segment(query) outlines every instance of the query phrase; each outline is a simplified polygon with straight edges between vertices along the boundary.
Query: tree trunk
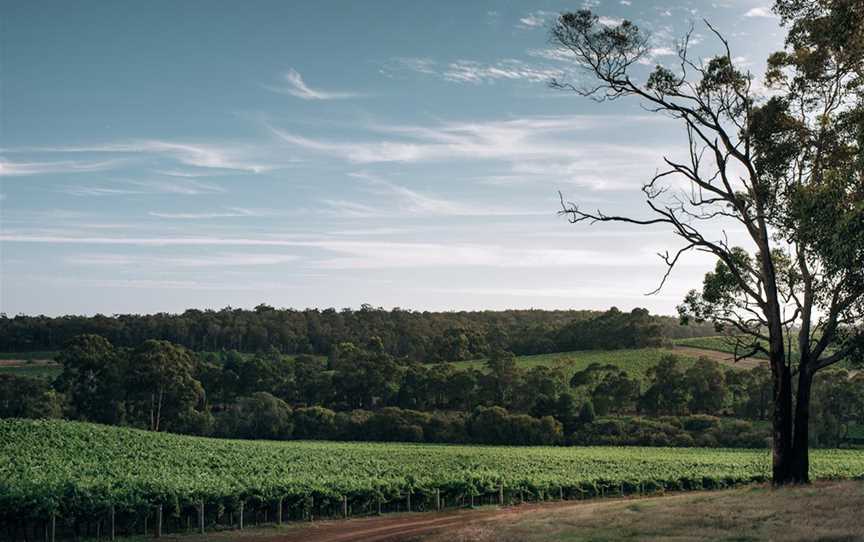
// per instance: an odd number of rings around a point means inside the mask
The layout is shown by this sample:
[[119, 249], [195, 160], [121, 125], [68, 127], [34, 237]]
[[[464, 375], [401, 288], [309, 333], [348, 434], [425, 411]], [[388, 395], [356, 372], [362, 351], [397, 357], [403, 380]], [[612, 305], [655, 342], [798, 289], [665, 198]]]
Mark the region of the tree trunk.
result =
[[150, 403], [150, 412], [149, 410], [150, 417], [150, 430], [152, 431], [154, 427], [155, 423], [155, 414], [154, 410], [155, 404], [155, 394], [151, 392]]
[[799, 378], [794, 424], [794, 431], [789, 476], [792, 482], [803, 484], [809, 483], [809, 422], [811, 390], [813, 377], [809, 370], [802, 368]]
[[160, 424], [161, 418], [161, 412], [163, 400], [163, 388], [160, 386], [159, 390], [157, 407], [156, 412], [154, 431], [158, 432]]
[[775, 366], [774, 375], [774, 397], [773, 430], [772, 485], [779, 486], [784, 485], [793, 481], [790, 477], [791, 471], [793, 424], [791, 374], [786, 364], [781, 362]]

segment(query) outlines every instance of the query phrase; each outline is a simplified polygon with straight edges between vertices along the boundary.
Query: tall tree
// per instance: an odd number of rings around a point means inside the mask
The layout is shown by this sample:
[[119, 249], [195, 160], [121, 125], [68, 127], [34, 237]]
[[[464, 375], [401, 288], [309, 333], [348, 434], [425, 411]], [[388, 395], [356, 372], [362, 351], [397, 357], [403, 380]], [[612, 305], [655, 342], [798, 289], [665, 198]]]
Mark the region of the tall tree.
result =
[[127, 404], [131, 411], [152, 431], [158, 431], [165, 428], [165, 420], [170, 424], [177, 421], [193, 409], [203, 396], [203, 389], [200, 382], [194, 378], [195, 363], [190, 353], [184, 348], [167, 341], [155, 340], [148, 340], [135, 349], [130, 359], [127, 388], [129, 396]]
[[79, 419], [108, 424], [122, 423], [124, 415], [123, 401], [124, 397], [123, 373], [126, 368], [126, 357], [124, 352], [113, 347], [111, 343], [101, 336], [89, 334], [73, 337], [65, 346], [57, 358], [63, 368], [55, 386], [65, 394], [71, 415]]
[[509, 405], [512, 399], [512, 396], [523, 373], [518, 366], [513, 352], [497, 350], [491, 352], [486, 362], [486, 366], [489, 371], [487, 378], [492, 397], [490, 397], [492, 404], [499, 405]]
[[[652, 216], [641, 218], [587, 211], [562, 199], [562, 212], [573, 222], [623, 222], [645, 226], [667, 226], [682, 242], [681, 248], [661, 255], [668, 268], [660, 284], [661, 288], [684, 253], [701, 250], [718, 258], [715, 271], [706, 275], [702, 290], [690, 292], [680, 309], [683, 317], [711, 321], [738, 334], [741, 355], [763, 352], [769, 356], [773, 380], [773, 480], [776, 485], [809, 481], [808, 437], [811, 385], [815, 373], [848, 357], [861, 357], [864, 308], [864, 122], [864, 0], [777, 0], [773, 8], [788, 30], [785, 49], [769, 57], [765, 84], [774, 96], [761, 98], [754, 90], [754, 77], [736, 67], [727, 41], [706, 21], [724, 52], [703, 62], [688, 53], [689, 35], [681, 41], [677, 65], [640, 73], [652, 53], [648, 37], [629, 21], [608, 27], [589, 11], [562, 14], [550, 31], [552, 41], [593, 77], [587, 87], [565, 80], [552, 80], [551, 85], [602, 101], [628, 97], [640, 98], [650, 110], [679, 120], [688, 135], [687, 160], [664, 159], [667, 167], [642, 186]], [[748, 248], [731, 245], [721, 227], [731, 223], [743, 228], [748, 238]], [[668, 180], [678, 177], [690, 185], [687, 190], [677, 192]], [[798, 357], [792, 356], [786, 339], [796, 334]], [[797, 374], [797, 392], [792, 386]]]

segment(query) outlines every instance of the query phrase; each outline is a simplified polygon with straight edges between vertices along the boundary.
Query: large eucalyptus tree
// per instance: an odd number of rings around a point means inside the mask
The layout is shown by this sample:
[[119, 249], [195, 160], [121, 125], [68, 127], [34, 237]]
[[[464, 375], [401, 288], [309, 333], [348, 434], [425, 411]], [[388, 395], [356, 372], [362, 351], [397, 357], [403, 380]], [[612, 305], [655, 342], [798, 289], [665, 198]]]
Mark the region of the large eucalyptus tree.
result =
[[[685, 160], [664, 159], [666, 166], [642, 187], [650, 214], [643, 218], [589, 211], [562, 199], [562, 212], [573, 222], [623, 222], [645, 226], [669, 226], [682, 243], [676, 250], [661, 255], [668, 268], [660, 287], [685, 253], [701, 250], [718, 258], [715, 270], [707, 274], [701, 289], [691, 291], [679, 308], [683, 319], [708, 320], [735, 335], [737, 356], [765, 353], [770, 360], [774, 389], [773, 448], [773, 483], [808, 482], [808, 435], [811, 387], [815, 373], [842, 360], [860, 359], [864, 346], [864, 22], [864, 0], [777, 0], [773, 8], [788, 32], [784, 50], [770, 55], [763, 81], [736, 67], [728, 42], [709, 22], [704, 22], [721, 47], [721, 54], [701, 61], [688, 50], [689, 35], [682, 40], [675, 65], [643, 70], [652, 53], [649, 37], [628, 20], [614, 26], [605, 25], [588, 10], [561, 14], [551, 29], [551, 41], [589, 75], [589, 84], [566, 78], [551, 81], [550, 85], [601, 101], [637, 97], [651, 111], [679, 120], [689, 140]], [[721, 231], [729, 222], [746, 232], [746, 247], [735, 246]], [[669, 181], [675, 177], [685, 180], [685, 191]]]

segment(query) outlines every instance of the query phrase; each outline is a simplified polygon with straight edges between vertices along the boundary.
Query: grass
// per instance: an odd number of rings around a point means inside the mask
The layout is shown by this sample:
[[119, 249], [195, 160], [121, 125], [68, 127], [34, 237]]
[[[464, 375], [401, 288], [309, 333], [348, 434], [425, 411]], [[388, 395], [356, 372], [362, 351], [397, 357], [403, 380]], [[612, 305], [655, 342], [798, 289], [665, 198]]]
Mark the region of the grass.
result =
[[32, 352], [4, 352], [0, 353], [0, 374], [9, 374], [26, 377], [52, 379], [57, 377], [63, 369], [53, 359], [60, 353], [56, 351], [34, 351]]
[[[516, 357], [518, 366], [525, 369], [541, 366], [560, 367], [568, 379], [576, 372], [585, 368], [593, 363], [610, 364], [620, 367], [634, 374], [643, 375], [651, 368], [655, 366], [663, 356], [673, 354], [671, 350], [660, 348], [643, 348], [600, 351], [583, 351], [523, 356]], [[457, 367], [463, 369], [473, 368], [485, 371], [485, 360], [472, 360], [452, 363]], [[676, 355], [685, 366], [695, 363], [696, 359], [691, 357]]]
[[[701, 337], [680, 339], [676, 339], [673, 343], [677, 346], [681, 346], [721, 352], [726, 353], [733, 353], [734, 349], [734, 344], [730, 343], [729, 339], [722, 336], [713, 336], [711, 337]], [[842, 360], [834, 366], [839, 369], [856, 369], [856, 367], [848, 362], [848, 360]], [[791, 347], [791, 359], [796, 362], [799, 356], [796, 343], [792, 340]], [[768, 359], [768, 357], [764, 352], [759, 352], [750, 357], [762, 359]], [[826, 352], [830, 353], [832, 349], [828, 348]], [[787, 348], [790, 343], [787, 342]]]
[[59, 364], [25, 364], [19, 365], [0, 365], [0, 374], [9, 374], [17, 376], [35, 378], [40, 378], [52, 380], [61, 374], [62, 369]]
[[22, 361], [53, 361], [55, 357], [59, 354], [59, 351], [33, 351], [31, 352], [0, 352], [0, 362], [9, 360]]
[[[678, 339], [674, 341], [674, 345], [728, 353], [734, 353], [734, 343], [730, 343], [730, 340], [722, 336], [713, 336], [711, 337], [701, 337]], [[751, 357], [767, 359], [766, 355], [760, 352]]]
[[864, 541], [864, 527], [860, 519], [860, 512], [864, 507], [864, 482], [817, 483], [812, 486], [772, 490], [765, 487], [754, 487], [699, 494], [687, 494], [645, 499], [590, 503], [528, 511], [487, 522], [477, 523], [422, 539], [428, 542], [560, 541], [679, 540], [683, 541], [708, 540], [735, 541], [784, 540]]

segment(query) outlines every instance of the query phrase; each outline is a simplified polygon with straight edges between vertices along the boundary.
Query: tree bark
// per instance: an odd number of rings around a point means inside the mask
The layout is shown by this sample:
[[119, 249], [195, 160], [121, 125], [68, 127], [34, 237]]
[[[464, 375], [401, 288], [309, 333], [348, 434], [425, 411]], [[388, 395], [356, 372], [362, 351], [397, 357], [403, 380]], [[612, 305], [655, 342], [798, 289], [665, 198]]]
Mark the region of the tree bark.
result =
[[772, 468], [772, 483], [776, 486], [781, 486], [791, 482], [790, 475], [791, 470], [793, 425], [791, 373], [784, 363], [779, 363], [774, 372], [774, 401], [775, 407], [773, 415], [773, 445]]
[[161, 419], [161, 412], [163, 400], [163, 388], [160, 386], [159, 390], [155, 421], [155, 425], [153, 430], [158, 433]]
[[805, 484], [809, 482], [809, 422], [812, 381], [813, 375], [805, 366], [799, 374], [799, 379], [794, 424], [794, 431], [789, 476], [793, 483]]

